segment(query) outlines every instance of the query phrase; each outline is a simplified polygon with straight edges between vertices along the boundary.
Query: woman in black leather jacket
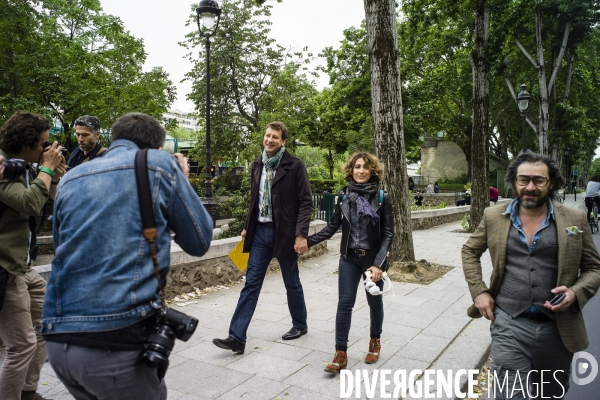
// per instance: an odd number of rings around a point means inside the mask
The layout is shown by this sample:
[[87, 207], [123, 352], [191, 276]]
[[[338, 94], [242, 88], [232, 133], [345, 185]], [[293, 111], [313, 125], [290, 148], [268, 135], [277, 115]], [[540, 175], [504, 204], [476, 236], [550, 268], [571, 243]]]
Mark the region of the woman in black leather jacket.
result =
[[[353, 307], [356, 299], [357, 289], [366, 271], [371, 271], [373, 282], [383, 289], [382, 273], [388, 269], [388, 253], [393, 237], [393, 222], [392, 209], [389, 198], [380, 188], [380, 183], [383, 178], [383, 168], [376, 156], [366, 152], [359, 152], [352, 155], [343, 168], [348, 185], [338, 196], [336, 208], [331, 220], [323, 230], [308, 237], [308, 246], [310, 247], [330, 238], [342, 225], [342, 235], [338, 276], [339, 298], [336, 320], [336, 352], [333, 362], [324, 367], [326, 372], [337, 373], [347, 366], [347, 347]], [[381, 295], [373, 295], [365, 291], [370, 309], [371, 321], [369, 350], [365, 362], [370, 364], [378, 361], [381, 347], [380, 342], [383, 320], [383, 303]]]

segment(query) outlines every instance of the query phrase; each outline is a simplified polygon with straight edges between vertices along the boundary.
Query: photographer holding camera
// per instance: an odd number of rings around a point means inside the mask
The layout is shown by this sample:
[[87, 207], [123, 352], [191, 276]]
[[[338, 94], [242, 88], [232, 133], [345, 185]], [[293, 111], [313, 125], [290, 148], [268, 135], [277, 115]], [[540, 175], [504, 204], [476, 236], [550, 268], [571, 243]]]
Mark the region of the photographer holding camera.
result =
[[[6, 356], [0, 372], [0, 393], [3, 399], [13, 400], [26, 399], [44, 399], [36, 393], [40, 371], [46, 359], [46, 349], [44, 340], [39, 333], [42, 305], [46, 284], [42, 277], [30, 267], [31, 260], [35, 259], [36, 247], [35, 238], [36, 216], [40, 214], [48, 199], [54, 197], [55, 183], [66, 170], [65, 161], [58, 143], [48, 144], [50, 122], [43, 116], [26, 112], [19, 112], [10, 117], [0, 129], [0, 157], [4, 158], [0, 164], [0, 171], [3, 175], [0, 181], [0, 337], [6, 345]], [[41, 162], [37, 177], [30, 164]]]
[[[130, 113], [119, 118], [111, 128], [112, 144], [103, 156], [73, 169], [63, 178], [58, 186], [53, 217], [53, 231], [55, 254], [44, 305], [41, 331], [47, 342], [49, 361], [57, 376], [76, 399], [116, 399], [165, 400], [167, 395], [166, 386], [163, 379], [175, 338], [186, 340], [192, 335], [198, 321], [174, 310], [163, 309], [162, 288], [166, 282], [170, 261], [171, 231], [175, 232], [175, 242], [188, 254], [201, 257], [208, 250], [213, 232], [213, 222], [188, 180], [189, 170], [186, 161], [181, 154], [172, 155], [159, 149], [164, 145], [166, 134], [164, 128], [152, 117], [139, 113]], [[140, 209], [154, 212], [155, 229], [148, 229]], [[147, 163], [138, 169], [136, 154], [147, 152]], [[149, 232], [154, 233], [155, 239], [146, 239]], [[142, 175], [147, 177], [145, 189]]]

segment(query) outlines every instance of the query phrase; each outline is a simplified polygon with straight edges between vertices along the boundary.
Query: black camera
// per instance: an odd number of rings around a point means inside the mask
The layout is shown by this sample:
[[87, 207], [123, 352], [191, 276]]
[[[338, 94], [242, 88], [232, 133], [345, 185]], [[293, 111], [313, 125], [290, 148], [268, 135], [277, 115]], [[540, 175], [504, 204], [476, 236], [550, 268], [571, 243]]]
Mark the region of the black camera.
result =
[[165, 313], [160, 317], [156, 328], [149, 338], [141, 357], [144, 362], [151, 367], [157, 369], [162, 379], [167, 370], [169, 363], [168, 358], [174, 346], [175, 338], [186, 342], [192, 336], [196, 329], [198, 324], [198, 319], [172, 309], [167, 309]]
[[[62, 146], [61, 150], [63, 157], [67, 158], [66, 157], [67, 153], [67, 149], [63, 147]], [[46, 149], [46, 147], [51, 146], [52, 144], [52, 142], [48, 141], [43, 143], [43, 148]], [[44, 151], [46, 151], [45, 149]]]
[[14, 181], [18, 179], [25, 171], [25, 169], [22, 164], [25, 161], [18, 159], [11, 159], [9, 160], [5, 160], [4, 165], [3, 179], [6, 179], [10, 181]]

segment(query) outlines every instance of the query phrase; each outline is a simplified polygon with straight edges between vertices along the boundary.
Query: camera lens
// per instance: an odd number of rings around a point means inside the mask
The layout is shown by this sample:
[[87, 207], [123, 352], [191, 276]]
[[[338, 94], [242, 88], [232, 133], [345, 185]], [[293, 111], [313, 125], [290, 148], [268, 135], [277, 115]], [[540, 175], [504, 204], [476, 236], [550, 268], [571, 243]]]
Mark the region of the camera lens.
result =
[[14, 181], [18, 179], [20, 175], [24, 174], [24, 168], [20, 162], [13, 160], [5, 160], [4, 167], [5, 167], [3, 175], [3, 179], [8, 179], [6, 180]]
[[151, 334], [145, 347], [146, 347], [142, 357], [143, 361], [148, 365], [153, 368], [163, 369], [166, 370], [169, 364], [168, 358], [174, 346], [175, 338], [175, 333], [169, 325], [161, 324], [154, 333]]

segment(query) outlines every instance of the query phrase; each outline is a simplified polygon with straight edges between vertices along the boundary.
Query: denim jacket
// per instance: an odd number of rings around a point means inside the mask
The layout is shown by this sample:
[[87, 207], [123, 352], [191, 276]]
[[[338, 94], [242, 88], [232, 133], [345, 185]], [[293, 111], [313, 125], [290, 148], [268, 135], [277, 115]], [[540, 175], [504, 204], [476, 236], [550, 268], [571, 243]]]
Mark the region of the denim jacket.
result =
[[[61, 180], [57, 189], [53, 217], [53, 234], [55, 253], [43, 307], [41, 333], [45, 335], [64, 333], [109, 331], [123, 328], [140, 321], [160, 307], [157, 284], [148, 244], [143, 236], [138, 194], [134, 170], [134, 158], [138, 148], [133, 142], [123, 139], [114, 141], [104, 156], [70, 170]], [[208, 250], [212, 236], [212, 220], [173, 156], [164, 151], [150, 150], [147, 155], [151, 190], [157, 229], [158, 263], [163, 284], [166, 280], [170, 262], [170, 231], [175, 232], [175, 241], [185, 252], [194, 256], [202, 256]]]

